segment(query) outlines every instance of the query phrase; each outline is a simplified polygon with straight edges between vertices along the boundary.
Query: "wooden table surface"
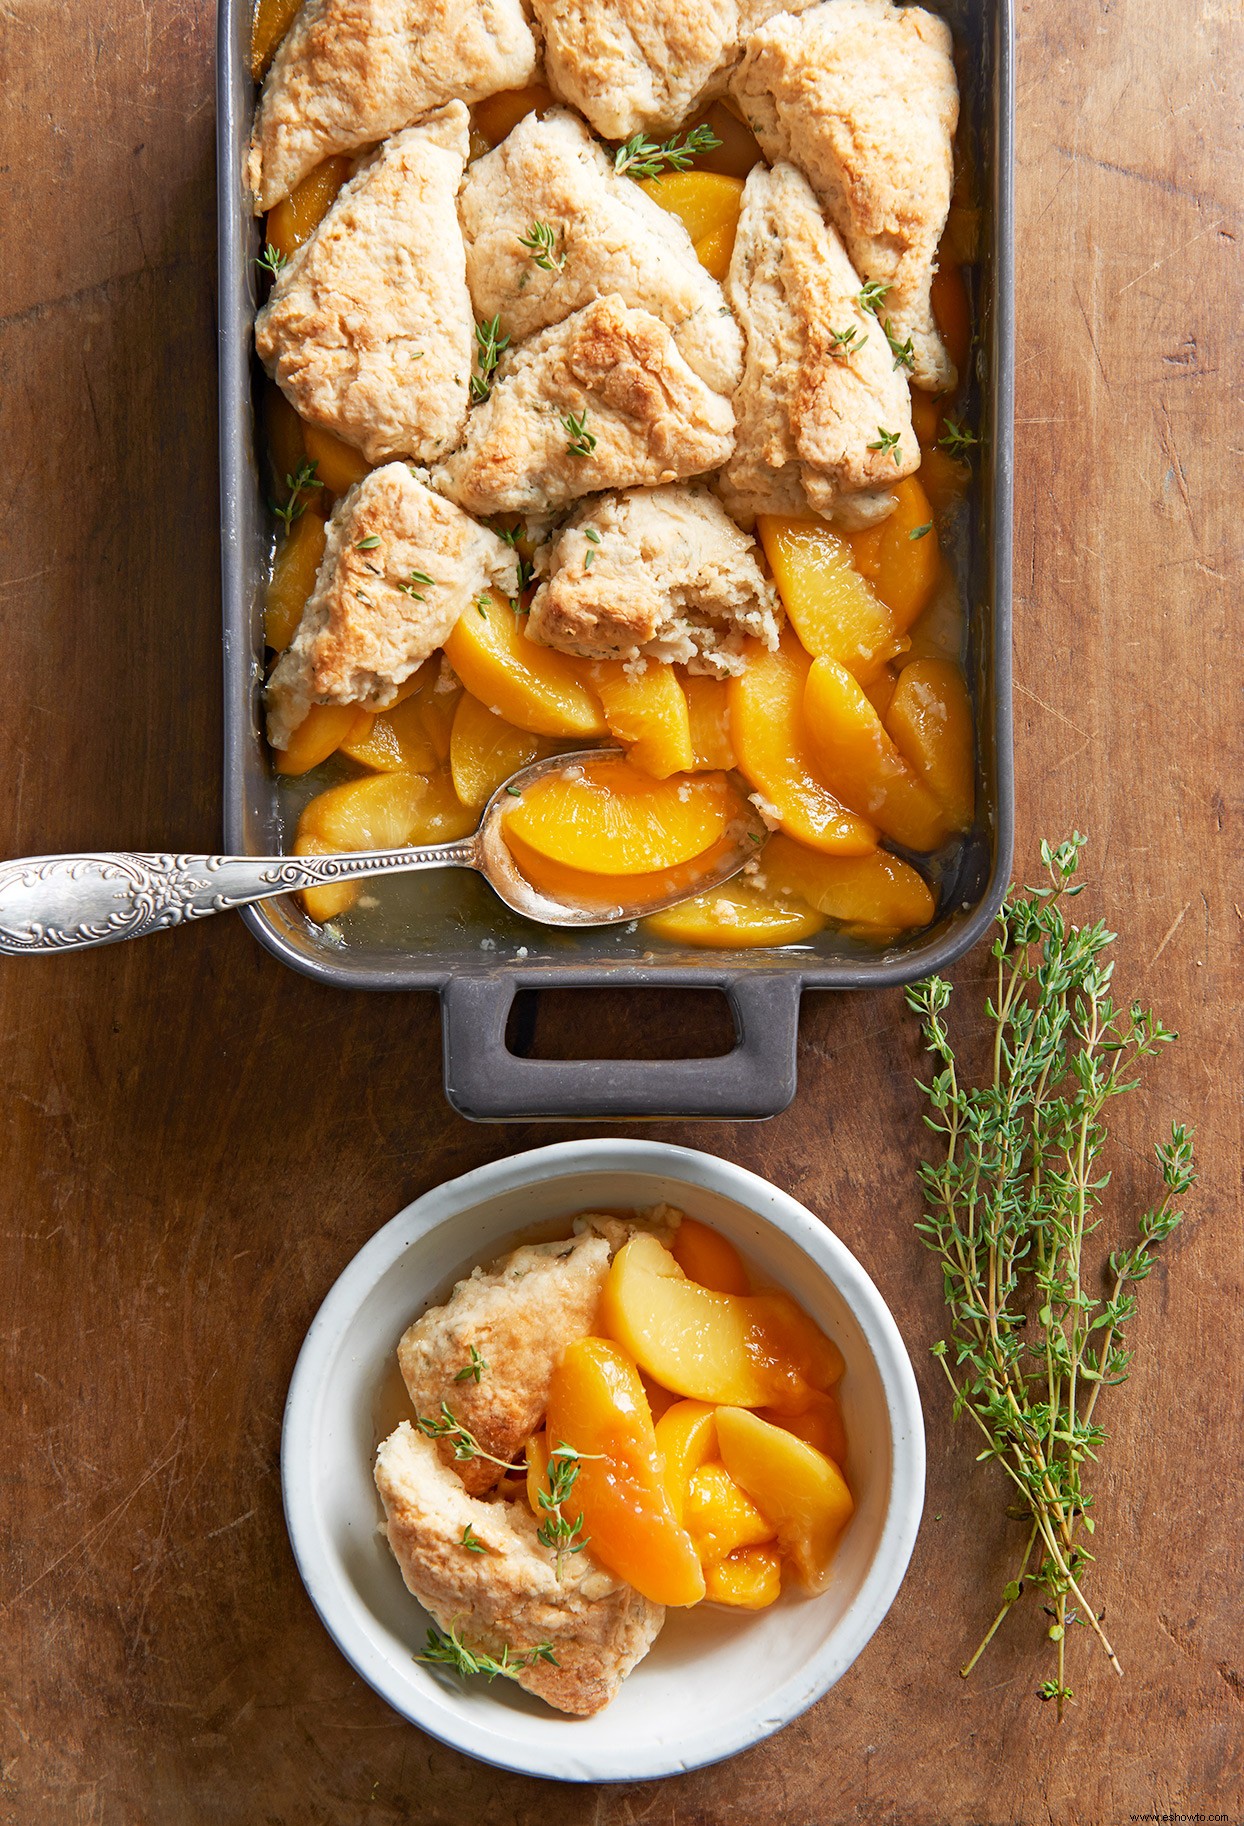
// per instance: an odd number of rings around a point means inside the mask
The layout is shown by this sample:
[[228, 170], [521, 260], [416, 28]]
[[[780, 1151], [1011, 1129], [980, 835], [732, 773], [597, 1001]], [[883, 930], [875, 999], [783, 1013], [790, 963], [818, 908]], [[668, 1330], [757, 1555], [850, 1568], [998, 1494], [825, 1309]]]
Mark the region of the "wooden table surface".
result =
[[[1197, 1124], [1203, 1176], [1188, 1223], [1145, 1293], [1130, 1387], [1110, 1398], [1094, 1584], [1128, 1675], [1119, 1683], [1084, 1636], [1074, 1643], [1076, 1704], [1061, 1730], [1036, 1699], [1043, 1619], [1030, 1607], [965, 1684], [955, 1670], [990, 1616], [1017, 1539], [926, 1354], [941, 1325], [938, 1277], [914, 1238], [917, 1050], [898, 993], [805, 1001], [797, 1104], [763, 1126], [672, 1125], [659, 1132], [766, 1173], [824, 1215], [877, 1279], [910, 1343], [926, 1405], [931, 1463], [927, 1514], [906, 1586], [873, 1642], [832, 1694], [788, 1730], [726, 1766], [651, 1786], [582, 1791], [494, 1773], [420, 1736], [355, 1678], [313, 1616], [285, 1542], [277, 1475], [282, 1400], [304, 1330], [342, 1265], [399, 1206], [442, 1179], [560, 1132], [469, 1126], [443, 1104], [435, 1001], [333, 993], [288, 973], [231, 920], [74, 959], [0, 966], [0, 1106], [4, 1128], [0, 1308], [4, 1456], [0, 1482], [0, 1819], [26, 1823], [375, 1822], [830, 1823], [1122, 1822], [1166, 1811], [1236, 1819], [1241, 1807], [1241, 1100], [1240, 635], [1228, 626], [1229, 578], [1239, 547], [1237, 369], [1240, 0], [1023, 0], [1020, 19], [1016, 589], [1018, 864], [1030, 870], [1041, 834], [1090, 833], [1091, 908], [1121, 928], [1120, 988], [1154, 1001], [1183, 1034], [1117, 1132], [1119, 1189], [1143, 1197], [1147, 1139], [1179, 1115]], [[0, 7], [0, 588], [11, 778], [0, 805], [0, 851], [217, 845], [221, 820], [213, 284], [213, 10], [199, 0], [6, 0]], [[559, 997], [541, 1012], [542, 1042], [574, 1041], [582, 1003]], [[690, 997], [642, 1017], [667, 1048], [700, 1009]], [[605, 995], [591, 1017], [607, 1047], [627, 1045], [628, 1005]], [[974, 994], [979, 956], [956, 973]]]

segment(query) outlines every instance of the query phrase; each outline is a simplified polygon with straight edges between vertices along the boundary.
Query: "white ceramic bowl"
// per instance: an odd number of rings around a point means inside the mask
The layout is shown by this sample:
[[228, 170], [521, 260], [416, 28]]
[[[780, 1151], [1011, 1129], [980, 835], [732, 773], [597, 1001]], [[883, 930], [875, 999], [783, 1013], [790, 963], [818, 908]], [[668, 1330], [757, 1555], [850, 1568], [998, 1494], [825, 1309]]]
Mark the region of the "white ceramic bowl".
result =
[[[761, 1178], [714, 1156], [656, 1142], [585, 1138], [498, 1161], [436, 1188], [411, 1204], [366, 1245], [337, 1280], [310, 1328], [294, 1371], [282, 1431], [282, 1480], [287, 1525], [301, 1576], [324, 1624], [360, 1675], [403, 1716], [449, 1745], [505, 1769], [570, 1781], [645, 1780], [682, 1772], [737, 1753], [789, 1723], [829, 1689], [855, 1660], [889, 1609], [907, 1569], [923, 1507], [926, 1448], [915, 1378], [895, 1322], [870, 1279], [843, 1244], [808, 1210]], [[734, 1614], [712, 1605], [669, 1614], [660, 1638], [608, 1708], [589, 1721], [564, 1718], [507, 1682], [469, 1681], [419, 1663], [429, 1619], [408, 1592], [378, 1526], [383, 1514], [371, 1477], [377, 1393], [405, 1325], [475, 1263], [499, 1254], [512, 1236], [593, 1207], [647, 1206], [665, 1199], [723, 1231], [771, 1282], [785, 1286], [841, 1348], [847, 1367], [840, 1391], [850, 1446], [847, 1473], [858, 1507], [838, 1549], [831, 1587], [814, 1600], [790, 1591], [765, 1612]]]

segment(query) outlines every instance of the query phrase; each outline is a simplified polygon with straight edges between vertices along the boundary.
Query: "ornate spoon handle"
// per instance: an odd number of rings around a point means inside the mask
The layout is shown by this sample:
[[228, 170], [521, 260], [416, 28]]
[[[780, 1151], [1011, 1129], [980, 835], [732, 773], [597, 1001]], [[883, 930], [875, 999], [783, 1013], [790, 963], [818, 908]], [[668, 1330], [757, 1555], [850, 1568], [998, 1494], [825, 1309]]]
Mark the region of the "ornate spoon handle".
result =
[[123, 852], [23, 858], [0, 864], [0, 954], [50, 953], [97, 946], [140, 936], [282, 893], [376, 874], [448, 866], [475, 866], [477, 855], [474, 838], [440, 845], [317, 857], [256, 857]]

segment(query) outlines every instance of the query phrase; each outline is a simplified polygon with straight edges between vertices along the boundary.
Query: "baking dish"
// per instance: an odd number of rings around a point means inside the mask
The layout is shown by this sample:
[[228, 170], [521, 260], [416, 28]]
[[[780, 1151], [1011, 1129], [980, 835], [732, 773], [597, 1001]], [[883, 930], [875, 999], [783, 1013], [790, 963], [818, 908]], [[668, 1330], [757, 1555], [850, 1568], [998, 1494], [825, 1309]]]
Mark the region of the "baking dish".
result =
[[[954, 556], [967, 599], [966, 665], [976, 713], [978, 820], [941, 885], [940, 916], [930, 929], [878, 952], [828, 930], [807, 944], [779, 950], [699, 951], [654, 943], [641, 930], [606, 928], [574, 933], [532, 928], [507, 915], [477, 878], [463, 873], [393, 879], [363, 931], [346, 943], [305, 919], [294, 902], [282, 900], [242, 912], [258, 939], [281, 960], [329, 985], [380, 990], [433, 990], [441, 995], [446, 1095], [460, 1113], [479, 1120], [668, 1117], [764, 1118], [785, 1108], [795, 1095], [798, 1010], [803, 989], [877, 989], [946, 968], [987, 931], [1005, 890], [1011, 862], [1013, 802], [1010, 666], [1013, 342], [1014, 338], [1012, 148], [1014, 58], [1012, 0], [945, 0], [940, 8], [956, 35], [963, 113], [960, 134], [980, 176], [981, 251], [972, 273], [977, 344], [972, 386], [981, 402], [982, 453], [974, 467], [964, 536]], [[274, 530], [261, 491], [256, 445], [252, 338], [260, 228], [250, 212], [242, 171], [255, 97], [249, 66], [251, 0], [219, 0], [217, 69], [221, 518], [225, 713], [224, 843], [231, 852], [276, 853], [297, 814], [297, 801], [269, 768], [262, 732], [262, 600]], [[507, 1049], [506, 1021], [520, 989], [689, 986], [725, 991], [735, 1021], [737, 1044], [725, 1056], [674, 1060], [536, 1060]]]

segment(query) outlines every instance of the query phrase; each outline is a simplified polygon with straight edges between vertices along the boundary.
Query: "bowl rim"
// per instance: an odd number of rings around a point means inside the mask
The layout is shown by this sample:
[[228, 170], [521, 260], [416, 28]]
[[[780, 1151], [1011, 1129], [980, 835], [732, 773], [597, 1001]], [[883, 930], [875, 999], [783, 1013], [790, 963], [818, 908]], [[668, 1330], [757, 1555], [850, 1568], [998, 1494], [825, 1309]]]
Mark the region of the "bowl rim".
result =
[[[830, 1689], [859, 1656], [891, 1607], [905, 1576], [923, 1514], [926, 1456], [923, 1417], [916, 1377], [896, 1322], [873, 1281], [845, 1244], [805, 1206], [761, 1176], [716, 1155], [664, 1142], [605, 1138], [567, 1140], [499, 1159], [439, 1184], [410, 1202], [362, 1246], [332, 1284], [306, 1334], [293, 1371], [283, 1415], [280, 1462], [285, 1523], [299, 1576], [324, 1627], [350, 1665], [399, 1715], [444, 1744], [500, 1769], [547, 1779], [576, 1782], [644, 1781], [690, 1772], [742, 1752], [790, 1723]], [[794, 1240], [843, 1296], [864, 1336], [881, 1381], [890, 1430], [891, 1480], [881, 1531], [860, 1591], [813, 1655], [780, 1689], [775, 1702], [734, 1727], [711, 1723], [676, 1750], [658, 1747], [649, 1762], [639, 1762], [633, 1749], [615, 1755], [516, 1745], [496, 1737], [486, 1722], [463, 1716], [431, 1694], [412, 1695], [337, 1591], [340, 1576], [320, 1519], [312, 1450], [321, 1405], [340, 1341], [366, 1297], [413, 1243], [483, 1202], [530, 1185], [585, 1172], [650, 1173], [734, 1200]]]

